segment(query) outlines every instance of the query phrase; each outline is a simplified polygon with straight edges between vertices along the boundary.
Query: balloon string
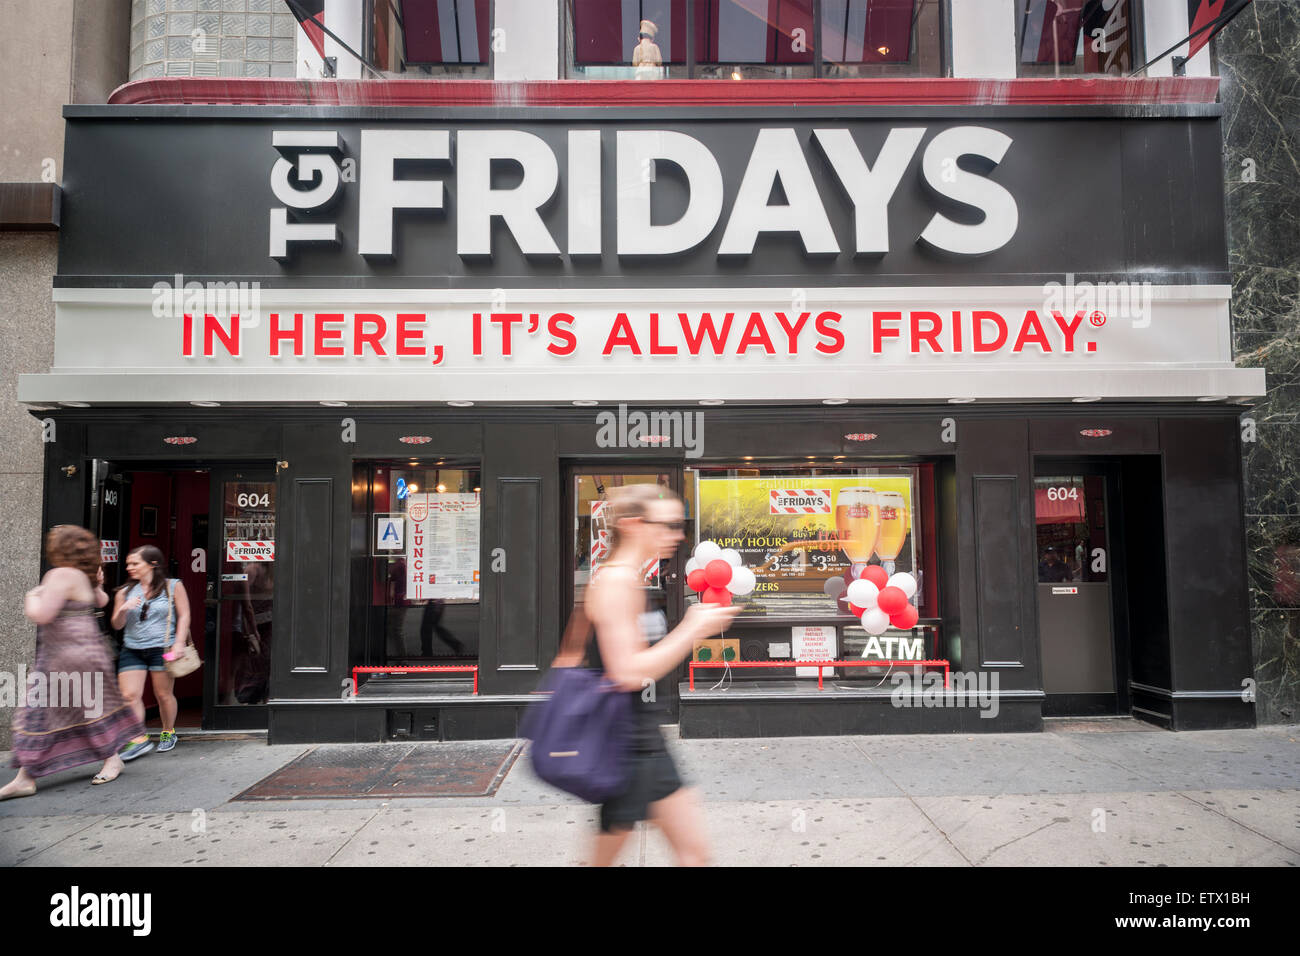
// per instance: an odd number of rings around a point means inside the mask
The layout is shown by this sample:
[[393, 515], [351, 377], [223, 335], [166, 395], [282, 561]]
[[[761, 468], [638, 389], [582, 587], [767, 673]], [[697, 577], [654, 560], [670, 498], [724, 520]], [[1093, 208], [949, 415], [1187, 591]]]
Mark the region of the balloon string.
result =
[[[720, 689], [724, 692], [729, 689], [730, 680], [731, 674], [729, 661], [726, 660], [725, 653], [723, 659], [724, 665], [723, 675], [717, 683], [710, 688], [710, 690], [716, 690]], [[720, 638], [725, 639], [725, 628], [720, 634]], [[726, 687], [721, 686], [725, 683], [729, 685]]]

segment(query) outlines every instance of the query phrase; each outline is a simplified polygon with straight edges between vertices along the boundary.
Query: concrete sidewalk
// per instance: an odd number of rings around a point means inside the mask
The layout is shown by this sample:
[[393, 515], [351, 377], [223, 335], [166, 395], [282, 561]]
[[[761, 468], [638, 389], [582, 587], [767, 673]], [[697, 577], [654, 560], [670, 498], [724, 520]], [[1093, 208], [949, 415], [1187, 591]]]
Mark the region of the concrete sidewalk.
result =
[[[716, 862], [720, 865], [1045, 865], [1300, 866], [1300, 726], [1174, 734], [1129, 721], [1058, 723], [1042, 734], [964, 736], [932, 735], [669, 741], [684, 776], [700, 788]], [[582, 863], [596, 825], [595, 811], [537, 781], [524, 754], [492, 797], [232, 802], [232, 798], [306, 751], [308, 746], [268, 746], [260, 740], [222, 741], [190, 737], [169, 754], [151, 754], [130, 764], [113, 784], [91, 787], [92, 766], [43, 779], [37, 796], [0, 803], [0, 865], [71, 866], [104, 865], [568, 865]], [[671, 863], [668, 846], [657, 830], [641, 830], [620, 861], [634, 866]], [[459, 744], [427, 744], [454, 756]]]

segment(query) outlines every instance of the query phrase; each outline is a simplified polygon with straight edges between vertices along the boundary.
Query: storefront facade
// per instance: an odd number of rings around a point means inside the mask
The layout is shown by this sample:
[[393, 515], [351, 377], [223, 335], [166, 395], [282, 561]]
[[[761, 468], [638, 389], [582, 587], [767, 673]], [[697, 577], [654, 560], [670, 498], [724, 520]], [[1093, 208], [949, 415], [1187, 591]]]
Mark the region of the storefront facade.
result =
[[[1172, 729], [1253, 726], [1241, 481], [1239, 412], [1263, 391], [1263, 372], [1233, 366], [1218, 107], [1154, 94], [1150, 103], [1017, 104], [990, 104], [863, 106], [865, 87], [795, 106], [787, 84], [761, 107], [700, 96], [680, 106], [663, 80], [652, 103], [558, 106], [524, 86], [523, 105], [375, 107], [382, 97], [342, 107], [118, 106], [68, 108], [54, 368], [20, 380], [20, 395], [48, 425], [45, 522], [90, 522], [112, 551], [164, 536], [178, 576], [206, 599], [202, 704], [205, 727], [267, 726], [271, 742], [512, 736], [580, 593], [605, 554], [602, 504], [617, 485], [654, 480], [686, 499], [688, 540], [677, 558], [647, 570], [647, 600], [675, 620], [693, 599], [684, 566], [699, 539], [735, 549], [758, 583], [712, 661], [776, 664], [810, 654], [883, 663], [824, 675], [775, 666], [676, 672], [656, 687], [686, 736], [1038, 730], [1045, 715], [1131, 714]], [[918, 578], [916, 628], [868, 635], [827, 584], [866, 562]], [[919, 678], [934, 660], [981, 692], [970, 702], [899, 693], [898, 675]], [[873, 546], [857, 547], [841, 513], [867, 495]], [[354, 675], [354, 667], [477, 667], [470, 671]]]

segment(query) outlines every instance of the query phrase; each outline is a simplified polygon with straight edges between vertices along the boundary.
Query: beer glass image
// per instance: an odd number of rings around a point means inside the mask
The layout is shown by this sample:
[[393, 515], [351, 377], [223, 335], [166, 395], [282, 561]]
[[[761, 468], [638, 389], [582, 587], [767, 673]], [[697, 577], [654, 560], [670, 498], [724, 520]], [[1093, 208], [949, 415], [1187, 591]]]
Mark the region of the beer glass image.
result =
[[896, 492], [878, 492], [878, 497], [880, 530], [875, 550], [887, 573], [892, 576], [895, 572], [896, 559], [901, 552], [910, 528], [910, 515], [902, 495]]
[[840, 490], [836, 502], [835, 511], [836, 531], [840, 546], [851, 564], [851, 577], [856, 578], [865, 567], [877, 545], [880, 529], [880, 507], [877, 493], [871, 487], [853, 487]]

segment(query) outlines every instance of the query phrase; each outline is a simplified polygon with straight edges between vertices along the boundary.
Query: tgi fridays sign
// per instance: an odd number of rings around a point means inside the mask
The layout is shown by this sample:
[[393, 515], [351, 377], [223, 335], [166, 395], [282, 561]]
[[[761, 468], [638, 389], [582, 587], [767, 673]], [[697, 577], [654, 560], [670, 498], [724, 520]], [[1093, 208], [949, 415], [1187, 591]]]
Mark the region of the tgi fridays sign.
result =
[[832, 493], [830, 489], [771, 489], [770, 494], [770, 514], [830, 514], [832, 510]]
[[270, 562], [275, 560], [275, 549], [273, 540], [226, 540], [226, 560], [234, 562]]
[[[992, 177], [967, 168], [994, 169], [1013, 146], [1014, 138], [999, 130], [977, 125], [954, 126], [931, 133], [923, 124], [891, 128], [876, 151], [865, 155], [850, 129], [829, 123], [803, 138], [792, 126], [759, 127], [729, 210], [724, 214], [724, 166], [704, 141], [677, 129], [569, 129], [561, 151], [536, 134], [523, 129], [361, 128], [357, 142], [357, 200], [360, 212], [355, 249], [362, 257], [394, 257], [397, 214], [451, 209], [459, 257], [493, 256], [493, 220], [500, 218], [524, 256], [595, 256], [603, 252], [602, 189], [613, 192], [615, 247], [618, 256], [675, 256], [696, 247], [722, 225], [717, 257], [749, 257], [763, 234], [797, 234], [808, 256], [838, 255], [843, 250], [826, 211], [824, 195], [850, 204], [856, 225], [849, 249], [855, 257], [889, 252], [888, 205], [920, 154], [913, 176], [945, 207], [956, 202], [977, 211], [959, 219], [936, 210], [914, 239], [944, 254], [982, 256], [1001, 248], [1015, 235], [1020, 213], [1014, 195]], [[308, 244], [341, 244], [345, 237], [329, 210], [351, 187], [344, 179], [344, 141], [337, 129], [272, 129], [269, 144], [281, 155], [271, 167], [268, 186], [278, 202], [269, 211], [269, 256], [282, 260]], [[688, 199], [675, 221], [655, 223], [652, 214], [653, 169], [662, 162], [685, 175]], [[568, 210], [564, 249], [539, 212], [564, 185]], [[417, 178], [396, 175], [398, 163], [423, 163], [455, 171], [454, 200], [447, 202], [445, 177]], [[513, 163], [522, 174], [509, 188], [494, 183], [493, 166]], [[811, 159], [821, 156], [838, 188], [820, 192]], [[612, 153], [613, 181], [602, 182], [605, 153]], [[778, 183], [787, 201], [769, 203]], [[560, 156], [567, 162], [562, 183]]]
[[[1060, 108], [765, 108], [760, 115], [730, 108], [628, 109], [611, 118], [574, 110], [457, 112], [454, 121], [415, 111], [387, 116], [288, 110], [266, 120], [215, 107], [203, 121], [125, 108], [68, 107], [65, 143], [68, 202], [88, 211], [63, 231], [54, 293], [59, 331], [51, 373], [19, 377], [21, 402], [157, 397], [156, 401], [445, 401], [689, 400], [1014, 398], [1249, 395], [1262, 389], [1262, 373], [1232, 363], [1224, 222], [1202, 210], [1221, 207], [1221, 131], [1210, 107], [1150, 107], [1137, 116], [1062, 115]], [[213, 286], [258, 279], [256, 302], [222, 308], [179, 294], [193, 283], [175, 275], [177, 261]], [[202, 156], [223, 157], [223, 208], [213, 212], [180, 171]], [[176, 214], [139, 230], [139, 182], [149, 182], [149, 205]]]

